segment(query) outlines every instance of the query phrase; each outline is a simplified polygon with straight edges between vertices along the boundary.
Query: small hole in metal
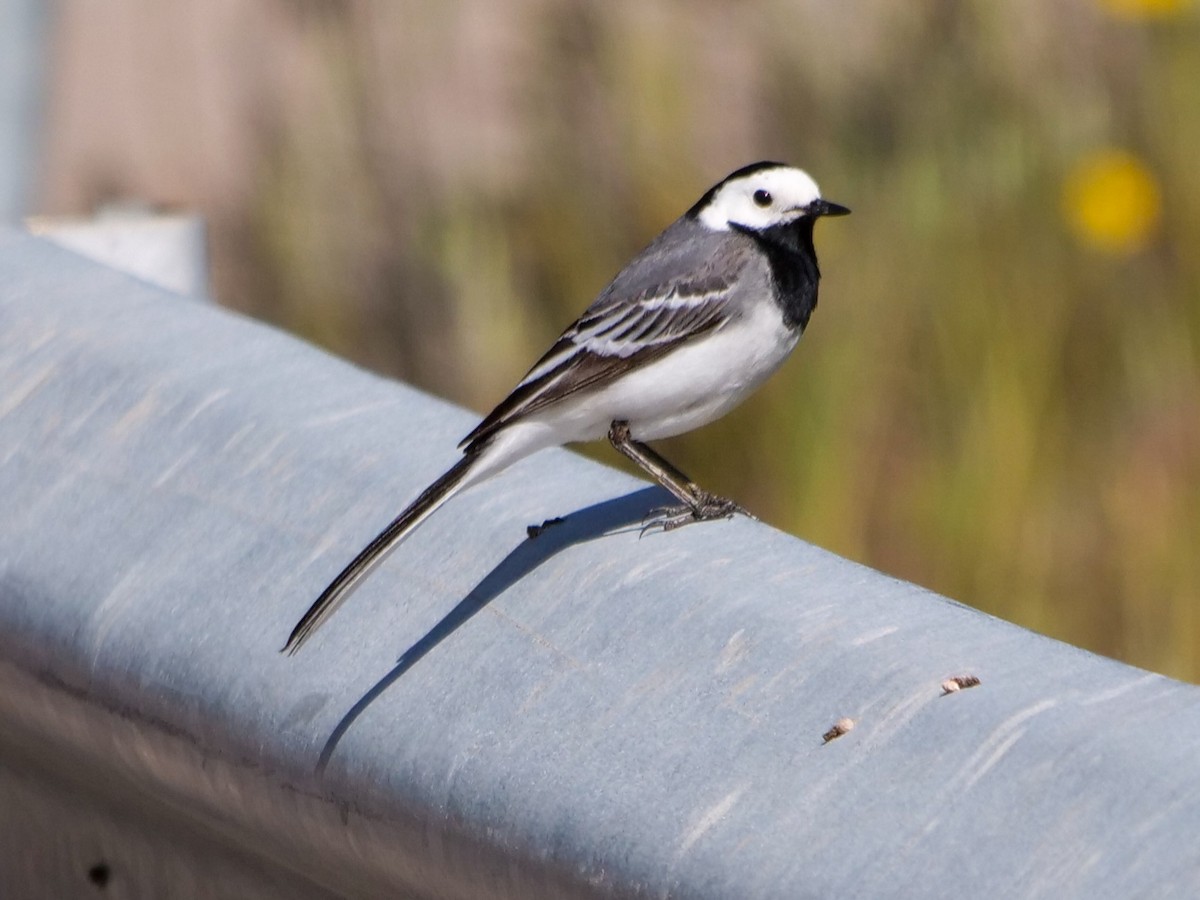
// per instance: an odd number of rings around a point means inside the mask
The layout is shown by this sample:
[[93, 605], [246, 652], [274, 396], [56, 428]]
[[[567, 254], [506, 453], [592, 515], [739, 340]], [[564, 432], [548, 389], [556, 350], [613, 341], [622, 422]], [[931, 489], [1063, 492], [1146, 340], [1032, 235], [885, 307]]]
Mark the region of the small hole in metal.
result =
[[90, 868], [87, 873], [88, 877], [92, 884], [103, 889], [109, 882], [111, 875], [111, 870], [107, 863], [101, 861]]

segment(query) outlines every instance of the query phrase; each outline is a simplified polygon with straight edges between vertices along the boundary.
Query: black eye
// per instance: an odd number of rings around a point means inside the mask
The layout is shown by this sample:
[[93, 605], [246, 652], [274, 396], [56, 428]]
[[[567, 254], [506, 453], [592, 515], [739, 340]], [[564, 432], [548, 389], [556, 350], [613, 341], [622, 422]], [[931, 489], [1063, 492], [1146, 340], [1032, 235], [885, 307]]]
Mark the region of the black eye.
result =
[[753, 199], [756, 204], [761, 207], [766, 207], [770, 205], [773, 199], [771, 193], [763, 189], [757, 189], [753, 195]]

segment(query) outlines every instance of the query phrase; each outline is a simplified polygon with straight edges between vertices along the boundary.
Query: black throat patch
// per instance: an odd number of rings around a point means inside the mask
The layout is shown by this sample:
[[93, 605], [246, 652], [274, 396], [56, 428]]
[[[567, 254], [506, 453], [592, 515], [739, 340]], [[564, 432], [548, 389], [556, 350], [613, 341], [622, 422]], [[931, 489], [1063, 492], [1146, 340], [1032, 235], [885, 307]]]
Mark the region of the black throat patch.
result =
[[779, 303], [782, 308], [785, 324], [803, 332], [818, 301], [818, 284], [820, 276], [813, 240], [814, 217], [803, 216], [792, 222], [762, 230], [757, 230], [734, 224], [732, 228], [754, 239], [767, 256]]

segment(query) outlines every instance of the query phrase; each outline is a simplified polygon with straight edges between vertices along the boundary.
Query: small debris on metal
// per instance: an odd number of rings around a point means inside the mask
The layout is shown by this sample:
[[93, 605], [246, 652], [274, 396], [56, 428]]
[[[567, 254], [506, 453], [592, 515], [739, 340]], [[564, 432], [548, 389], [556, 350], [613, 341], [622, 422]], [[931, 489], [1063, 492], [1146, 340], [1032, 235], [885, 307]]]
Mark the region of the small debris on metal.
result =
[[973, 675], [966, 675], [955, 677], [942, 682], [941, 686], [944, 695], [954, 693], [959, 691], [977, 686], [981, 683], [979, 678]]
[[565, 519], [561, 517], [555, 517], [544, 521], [541, 525], [531, 525], [527, 526], [527, 535], [529, 539], [534, 539], [540, 536], [543, 532], [549, 528], [563, 523]]
[[843, 717], [836, 722], [823, 736], [824, 743], [828, 743], [844, 735], [850, 731], [855, 727], [855, 723], [853, 719]]

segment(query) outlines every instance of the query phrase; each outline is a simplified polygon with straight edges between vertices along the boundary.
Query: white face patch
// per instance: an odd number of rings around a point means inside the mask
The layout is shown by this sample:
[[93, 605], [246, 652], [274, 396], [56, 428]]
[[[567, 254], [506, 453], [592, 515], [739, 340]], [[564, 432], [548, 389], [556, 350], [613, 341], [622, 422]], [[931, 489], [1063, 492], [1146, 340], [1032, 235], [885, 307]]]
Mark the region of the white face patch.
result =
[[779, 167], [759, 171], [728, 182], [719, 189], [710, 202], [699, 214], [699, 221], [711, 230], [727, 230], [734, 224], [758, 230], [791, 221], [801, 215], [805, 207], [820, 198], [819, 188], [813, 179], [801, 169]]

